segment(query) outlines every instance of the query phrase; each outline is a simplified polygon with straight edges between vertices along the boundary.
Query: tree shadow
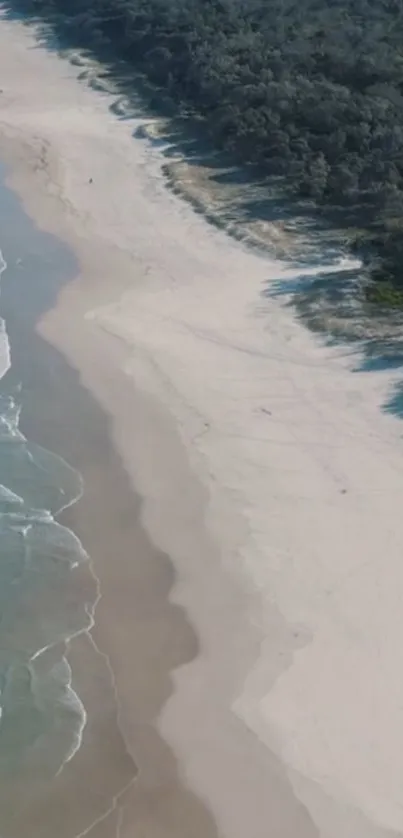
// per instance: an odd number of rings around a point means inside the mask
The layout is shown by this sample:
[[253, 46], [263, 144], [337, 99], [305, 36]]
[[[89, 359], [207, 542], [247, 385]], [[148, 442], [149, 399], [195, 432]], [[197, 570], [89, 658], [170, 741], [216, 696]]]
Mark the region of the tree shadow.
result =
[[[362, 268], [351, 267], [347, 264], [338, 268], [334, 264], [331, 270], [322, 270], [317, 273], [292, 271], [281, 276], [266, 286], [263, 296], [281, 300], [287, 306], [292, 307], [303, 324], [323, 338], [328, 346], [350, 347], [352, 360], [351, 373], [402, 373], [402, 381], [394, 381], [391, 385], [391, 390], [381, 408], [388, 414], [403, 418], [403, 312], [369, 303], [365, 297], [362, 273]], [[326, 255], [325, 249], [322, 264]]]
[[384, 410], [388, 413], [403, 419], [403, 382], [398, 383], [394, 385], [392, 393], [390, 397], [387, 401], [384, 406]]

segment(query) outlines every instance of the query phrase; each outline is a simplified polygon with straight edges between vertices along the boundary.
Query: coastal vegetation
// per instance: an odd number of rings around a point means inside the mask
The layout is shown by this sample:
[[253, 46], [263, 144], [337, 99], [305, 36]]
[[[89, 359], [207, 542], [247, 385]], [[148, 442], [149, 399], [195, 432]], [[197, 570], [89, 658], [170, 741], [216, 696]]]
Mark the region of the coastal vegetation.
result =
[[175, 106], [186, 107], [199, 117], [213, 144], [232, 153], [242, 162], [283, 180], [284, 186], [328, 213], [341, 225], [361, 230], [353, 244], [370, 267], [368, 299], [395, 306], [403, 305], [403, 6], [400, 0], [200, 0], [17, 0], [12, 5], [48, 20], [64, 38], [115, 61], [124, 60], [161, 89]]

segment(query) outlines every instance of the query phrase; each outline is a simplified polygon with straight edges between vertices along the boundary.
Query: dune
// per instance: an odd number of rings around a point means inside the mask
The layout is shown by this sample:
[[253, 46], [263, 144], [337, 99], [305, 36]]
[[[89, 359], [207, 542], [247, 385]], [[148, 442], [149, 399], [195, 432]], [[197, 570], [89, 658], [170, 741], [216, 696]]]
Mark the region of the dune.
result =
[[[0, 99], [0, 155], [9, 167], [9, 182], [39, 226], [66, 240], [77, 254], [81, 274], [61, 292], [56, 308], [43, 316], [39, 332], [64, 354], [111, 420], [113, 440], [133, 485], [143, 498], [142, 520], [153, 543], [169, 555], [176, 573], [171, 599], [185, 610], [198, 636], [199, 654], [173, 672], [173, 690], [155, 724], [176, 757], [182, 780], [207, 803], [224, 838], [287, 838], [387, 838], [403, 832], [403, 680], [399, 664], [403, 619], [402, 427], [399, 418], [381, 409], [398, 373], [360, 371], [360, 347], [332, 346], [307, 331], [283, 301], [269, 294], [276, 282], [299, 278], [296, 268], [253, 251], [209, 225], [164, 184], [162, 151], [141, 136], [142, 114], [119, 121], [111, 90], [95, 90], [78, 77], [83, 69], [37, 43], [34, 28], [0, 19], [0, 59], [3, 90]], [[130, 751], [130, 683], [115, 678], [127, 724], [124, 734]], [[120, 835], [132, 835], [129, 820]]]

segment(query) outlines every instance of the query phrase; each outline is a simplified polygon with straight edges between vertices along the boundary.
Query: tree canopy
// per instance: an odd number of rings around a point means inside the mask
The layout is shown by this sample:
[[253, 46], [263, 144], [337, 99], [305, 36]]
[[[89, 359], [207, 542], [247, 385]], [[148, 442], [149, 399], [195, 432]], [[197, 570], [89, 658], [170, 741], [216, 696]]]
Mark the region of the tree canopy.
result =
[[398, 0], [205, 0], [17, 0], [25, 9], [45, 16], [78, 42], [100, 52], [107, 49], [145, 74], [152, 82], [164, 87], [174, 101], [186, 104], [202, 117], [214, 144], [237, 155], [238, 159], [258, 165], [265, 172], [282, 176], [298, 195], [310, 198], [323, 207], [342, 208], [345, 215], [367, 231], [367, 239], [380, 258], [374, 278], [400, 292], [392, 300], [403, 298], [403, 4]]

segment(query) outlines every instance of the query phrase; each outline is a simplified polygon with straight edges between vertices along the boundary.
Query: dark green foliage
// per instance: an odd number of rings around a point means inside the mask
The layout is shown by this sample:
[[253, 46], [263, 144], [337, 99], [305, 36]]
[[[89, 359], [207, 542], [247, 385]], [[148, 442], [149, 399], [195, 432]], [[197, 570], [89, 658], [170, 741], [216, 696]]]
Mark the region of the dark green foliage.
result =
[[21, 7], [51, 20], [64, 34], [100, 53], [106, 49], [144, 73], [152, 82], [167, 89], [172, 100], [192, 108], [202, 118], [214, 144], [235, 153], [241, 161], [257, 163], [264, 172], [283, 175], [297, 194], [310, 198], [323, 207], [342, 208], [345, 217], [367, 231], [364, 250], [378, 253], [377, 286], [385, 277], [384, 297], [395, 300], [403, 294], [403, 107], [403, 4], [398, 0], [232, 0], [14, 0]]

